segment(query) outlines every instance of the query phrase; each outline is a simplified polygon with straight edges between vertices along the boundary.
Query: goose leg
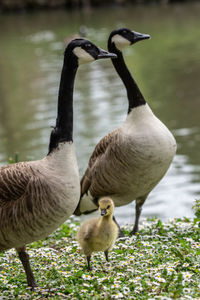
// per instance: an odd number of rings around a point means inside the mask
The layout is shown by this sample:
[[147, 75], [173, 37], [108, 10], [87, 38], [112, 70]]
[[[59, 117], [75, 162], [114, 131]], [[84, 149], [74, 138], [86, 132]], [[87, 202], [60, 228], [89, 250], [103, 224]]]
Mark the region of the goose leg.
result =
[[88, 255], [87, 257], [88, 271], [91, 271], [90, 263], [91, 255]]
[[106, 259], [107, 262], [109, 262], [108, 254], [108, 250], [105, 250], [104, 252]]
[[136, 212], [135, 223], [133, 229], [130, 234], [133, 235], [137, 233], [138, 231], [139, 225], [138, 227], [139, 222], [140, 214], [141, 216], [142, 207], [147, 197], [146, 195], [145, 197], [143, 197], [136, 199]]
[[115, 216], [113, 216], [113, 221], [115, 222], [118, 227], [119, 231], [118, 238], [123, 237], [124, 237], [124, 234], [121, 228], [120, 227], [120, 226], [116, 220]]
[[30, 264], [29, 260], [29, 256], [28, 253], [25, 252], [26, 248], [25, 245], [24, 247], [16, 249], [17, 252], [22, 263], [26, 274], [28, 286], [30, 286], [34, 291], [34, 289], [37, 285], [37, 283], [33, 274]]

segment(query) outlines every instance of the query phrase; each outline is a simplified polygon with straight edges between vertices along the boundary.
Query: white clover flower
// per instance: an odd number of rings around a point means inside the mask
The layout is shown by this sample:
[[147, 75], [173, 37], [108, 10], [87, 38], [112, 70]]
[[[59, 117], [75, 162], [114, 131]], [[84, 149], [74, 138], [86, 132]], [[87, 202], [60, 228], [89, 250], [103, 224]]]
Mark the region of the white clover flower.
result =
[[150, 246], [150, 243], [147, 241], [142, 241], [141, 243], [145, 246]]
[[176, 271], [171, 267], [167, 267], [167, 274], [170, 275]]
[[155, 277], [156, 280], [160, 282], [165, 282], [167, 281], [163, 278], [158, 276], [159, 277]]
[[124, 275], [124, 273], [120, 272], [118, 272], [117, 277], [125, 276]]
[[193, 274], [188, 272], [183, 272], [185, 273], [182, 273], [184, 280], [189, 281]]
[[83, 274], [82, 277], [84, 280], [92, 280], [93, 279], [92, 276], [85, 274]]
[[185, 263], [181, 266], [186, 267], [190, 266], [189, 265], [188, 263]]
[[189, 288], [184, 288], [183, 291], [184, 294], [189, 293], [191, 293], [191, 289]]
[[71, 276], [70, 272], [66, 271], [67, 272], [62, 272], [62, 275], [66, 278], [70, 277]]
[[115, 284], [120, 287], [121, 281], [119, 280], [114, 280], [114, 284]]
[[133, 272], [134, 270], [134, 268], [130, 266], [127, 268], [127, 272]]
[[8, 282], [9, 281], [4, 279], [3, 282], [3, 284], [7, 284]]
[[152, 291], [156, 291], [157, 287], [158, 286], [152, 286]]
[[114, 297], [112, 298], [117, 299], [124, 298], [124, 295], [122, 293], [118, 293], [112, 296]]
[[155, 281], [154, 280], [151, 284], [153, 285], [151, 286], [157, 286], [157, 287], [161, 285], [157, 282]]
[[123, 292], [126, 296], [130, 291], [131, 290], [127, 287], [123, 287]]
[[142, 257], [145, 255], [143, 253], [138, 253], [140, 254], [137, 256]]
[[125, 242], [126, 244], [130, 244], [131, 242], [130, 238], [126, 239]]
[[78, 260], [75, 260], [75, 264], [79, 264], [78, 265], [82, 264], [82, 262]]
[[117, 283], [115, 283], [110, 287], [114, 289], [115, 289], [120, 287], [121, 286]]
[[123, 244], [121, 245], [121, 249], [128, 249], [129, 247], [129, 245]]
[[99, 277], [101, 278], [97, 278], [97, 281], [101, 283], [102, 282], [108, 279], [108, 277]]
[[131, 261], [135, 260], [135, 257], [131, 255], [132, 256], [130, 256], [127, 258]]
[[135, 279], [129, 279], [129, 282], [132, 283], [137, 283], [137, 280]]
[[143, 287], [140, 285], [138, 285], [134, 290], [135, 293], [141, 293], [139, 292], [143, 291]]
[[186, 241], [191, 242], [193, 242], [193, 239], [191, 238], [186, 238]]
[[137, 282], [141, 280], [141, 277], [137, 276], [135, 279], [137, 280]]

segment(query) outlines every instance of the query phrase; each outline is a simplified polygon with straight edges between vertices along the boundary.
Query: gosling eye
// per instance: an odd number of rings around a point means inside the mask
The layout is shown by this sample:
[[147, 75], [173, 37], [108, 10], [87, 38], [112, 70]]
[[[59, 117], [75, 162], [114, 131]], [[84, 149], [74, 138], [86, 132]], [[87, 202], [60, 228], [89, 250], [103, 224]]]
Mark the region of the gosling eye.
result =
[[108, 205], [107, 208], [108, 210], [110, 207], [110, 205]]

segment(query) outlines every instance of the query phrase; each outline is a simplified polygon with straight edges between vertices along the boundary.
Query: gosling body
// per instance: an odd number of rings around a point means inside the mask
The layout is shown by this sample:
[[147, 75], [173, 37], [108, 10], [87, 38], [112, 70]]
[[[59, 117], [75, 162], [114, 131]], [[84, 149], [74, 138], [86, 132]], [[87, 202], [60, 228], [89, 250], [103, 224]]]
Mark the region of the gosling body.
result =
[[113, 201], [109, 198], [101, 198], [99, 201], [99, 209], [101, 213], [101, 217], [95, 217], [84, 222], [80, 228], [78, 232], [77, 237], [79, 243], [87, 259], [88, 265], [88, 269], [90, 270], [90, 263], [91, 253], [99, 251], [104, 251], [107, 262], [108, 260], [108, 253], [112, 248], [118, 235], [118, 228], [117, 224], [113, 221], [113, 217], [112, 217], [114, 209], [114, 205]]

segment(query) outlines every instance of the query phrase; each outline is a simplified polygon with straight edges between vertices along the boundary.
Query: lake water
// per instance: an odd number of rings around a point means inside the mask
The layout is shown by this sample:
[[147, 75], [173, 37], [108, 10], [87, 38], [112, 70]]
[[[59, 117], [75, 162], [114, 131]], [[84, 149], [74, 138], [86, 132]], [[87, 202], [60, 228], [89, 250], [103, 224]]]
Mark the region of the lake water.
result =
[[[163, 219], [172, 217], [193, 216], [192, 207], [195, 199], [199, 199], [200, 195], [200, 43], [199, 35], [200, 21], [200, 3], [166, 6], [139, 6], [124, 8], [110, 8], [79, 12], [55, 11], [16, 15], [12, 14], [0, 16], [0, 164], [4, 165], [18, 151], [20, 160], [28, 160], [39, 159], [46, 155], [51, 128], [55, 123], [58, 88], [63, 57], [65, 41], [77, 33], [82, 25], [86, 26], [87, 37], [102, 48], [106, 48], [106, 41], [110, 31], [120, 26], [125, 26], [137, 31], [151, 34], [151, 40], [141, 42], [127, 49], [124, 54], [128, 66], [135, 78], [144, 96], [156, 115], [164, 122], [173, 133], [177, 141], [178, 147], [177, 154], [167, 174], [152, 192], [145, 203], [142, 215], [147, 217], [156, 216]], [[126, 92], [110, 61], [106, 60], [93, 63], [81, 67], [78, 72], [75, 85], [74, 104], [74, 136], [81, 176], [87, 165], [89, 157], [100, 138], [121, 124], [125, 120], [127, 109]], [[120, 223], [133, 223], [134, 203], [116, 209], [116, 214]]]

